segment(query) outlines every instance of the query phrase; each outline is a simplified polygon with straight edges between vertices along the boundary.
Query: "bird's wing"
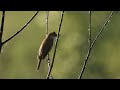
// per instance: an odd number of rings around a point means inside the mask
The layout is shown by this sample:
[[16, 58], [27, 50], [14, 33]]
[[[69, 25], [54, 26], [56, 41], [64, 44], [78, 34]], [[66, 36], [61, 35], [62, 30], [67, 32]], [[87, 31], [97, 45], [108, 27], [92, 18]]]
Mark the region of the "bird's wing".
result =
[[51, 49], [53, 44], [53, 39], [49, 39], [49, 41], [47, 37], [45, 40], [44, 39], [40, 48], [41, 51], [39, 51], [39, 54], [42, 55], [42, 59], [44, 59], [47, 55]]
[[42, 56], [43, 54], [43, 60], [45, 58], [51, 49], [53, 45], [53, 40], [51, 39], [50, 38], [49, 42], [45, 42], [44, 46], [43, 47], [43, 51]]

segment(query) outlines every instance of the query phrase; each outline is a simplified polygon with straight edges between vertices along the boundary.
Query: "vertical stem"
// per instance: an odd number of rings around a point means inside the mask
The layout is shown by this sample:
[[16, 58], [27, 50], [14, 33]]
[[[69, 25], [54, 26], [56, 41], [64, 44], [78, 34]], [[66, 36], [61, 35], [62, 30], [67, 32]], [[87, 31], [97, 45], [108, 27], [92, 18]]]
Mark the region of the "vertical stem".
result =
[[49, 69], [46, 79], [49, 79], [53, 66], [55, 58], [57, 46], [60, 34], [61, 27], [63, 19], [64, 13], [64, 11], [62, 11], [61, 15], [60, 22], [58, 30], [57, 40], [55, 46], [53, 57], [52, 62], [50, 67], [50, 71]]
[[91, 36], [91, 11], [89, 11], [89, 30], [88, 28], [89, 34], [89, 49], [91, 46], [91, 40], [92, 42], [91, 38], [92, 34]]
[[46, 35], [48, 35], [48, 23], [49, 11], [46, 11]]
[[99, 37], [108, 23], [109, 23], [111, 18], [112, 18], [115, 13], [113, 10], [110, 15], [102, 27], [99, 32], [96, 36], [92, 43], [91, 44], [90, 49], [89, 47], [88, 52], [85, 58], [83, 66], [80, 74], [78, 78], [79, 79], [81, 79], [84, 72], [86, 68], [87, 63], [92, 50], [94, 45], [95, 45], [96, 42]]
[[[49, 15], [49, 11], [46, 11], [46, 37], [48, 34], [48, 30], [49, 32], [48, 27], [48, 21]], [[50, 68], [50, 63], [49, 52], [47, 56], [48, 60], [47, 58], [48, 64], [48, 72]]]
[[91, 51], [91, 11], [89, 11], [89, 29], [88, 27], [89, 35], [89, 40], [88, 38], [89, 47], [86, 59], [85, 60], [83, 67], [81, 71], [81, 73], [78, 79], [81, 79], [84, 71], [86, 67], [87, 61], [88, 58], [90, 54], [89, 54]]
[[2, 43], [2, 39], [3, 31], [4, 23], [5, 15], [5, 11], [2, 11], [2, 18], [0, 31], [0, 52], [1, 54]]

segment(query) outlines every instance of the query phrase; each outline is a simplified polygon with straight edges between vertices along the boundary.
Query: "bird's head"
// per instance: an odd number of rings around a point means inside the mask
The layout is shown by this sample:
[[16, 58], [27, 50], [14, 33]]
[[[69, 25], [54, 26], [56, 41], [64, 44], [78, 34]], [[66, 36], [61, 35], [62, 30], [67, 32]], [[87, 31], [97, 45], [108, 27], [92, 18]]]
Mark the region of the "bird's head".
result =
[[51, 39], [55, 39], [57, 36], [57, 35], [54, 31], [52, 33], [51, 31], [48, 35], [48, 37], [53, 38]]

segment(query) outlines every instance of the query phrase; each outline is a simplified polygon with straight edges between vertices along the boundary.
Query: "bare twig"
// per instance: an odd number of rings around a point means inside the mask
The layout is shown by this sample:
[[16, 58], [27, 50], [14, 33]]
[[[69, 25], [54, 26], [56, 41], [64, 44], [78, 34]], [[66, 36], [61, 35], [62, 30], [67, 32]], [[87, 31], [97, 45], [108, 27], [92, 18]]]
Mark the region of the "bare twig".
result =
[[3, 31], [4, 23], [5, 15], [5, 11], [2, 11], [2, 18], [1, 22], [0, 35], [0, 52], [1, 54], [2, 43], [2, 39]]
[[89, 45], [89, 49], [91, 46], [91, 40], [92, 42], [91, 38], [92, 34], [91, 36], [91, 11], [89, 11], [89, 30], [88, 28], [89, 34], [89, 41], [88, 39]]
[[2, 45], [3, 45], [9, 41], [17, 35], [22, 31], [23, 31], [23, 30], [35, 17], [38, 13], [40, 11], [37, 11], [27, 23], [19, 30], [13, 35], [3, 42]]
[[[46, 11], [46, 37], [48, 34], [48, 21], [49, 15], [49, 11]], [[48, 66], [48, 72], [50, 69], [50, 63], [49, 52], [47, 56]]]
[[58, 30], [57, 38], [54, 51], [52, 62], [50, 68], [50, 69], [47, 75], [46, 79], [49, 79], [53, 66], [55, 58], [57, 46], [60, 34], [61, 27], [63, 19], [64, 13], [64, 11], [62, 11], [61, 14], [60, 22]]
[[50, 62], [49, 53], [47, 56], [48, 68], [48, 72], [50, 69]]
[[46, 37], [48, 34], [48, 21], [49, 15], [49, 11], [46, 11]]
[[[94, 40], [91, 44], [90, 48], [88, 49], [88, 52], [85, 59], [84, 62], [81, 72], [78, 78], [78, 79], [81, 79], [83, 74], [84, 73], [86, 66], [88, 60], [91, 53], [91, 51], [97, 40], [101, 34], [108, 23], [110, 22], [110, 19], [112, 18], [113, 15], [115, 14], [113, 10], [105, 23], [104, 24], [97, 35], [96, 36]], [[90, 15], [91, 16], [91, 15]], [[91, 17], [90, 17], [91, 18]], [[90, 20], [91, 20], [91, 19]]]

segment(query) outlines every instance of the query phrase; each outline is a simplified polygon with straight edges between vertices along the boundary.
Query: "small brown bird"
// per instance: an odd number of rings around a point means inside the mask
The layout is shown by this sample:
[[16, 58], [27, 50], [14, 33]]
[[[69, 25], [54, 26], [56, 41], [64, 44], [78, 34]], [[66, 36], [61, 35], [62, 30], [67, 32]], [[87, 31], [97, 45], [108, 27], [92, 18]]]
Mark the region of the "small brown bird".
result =
[[43, 61], [44, 59], [48, 54], [51, 49], [52, 48], [54, 39], [58, 36], [57, 35], [54, 31], [50, 33], [46, 36], [46, 37], [42, 42], [39, 49], [37, 58], [38, 58], [37, 70], [39, 70], [42, 59]]

